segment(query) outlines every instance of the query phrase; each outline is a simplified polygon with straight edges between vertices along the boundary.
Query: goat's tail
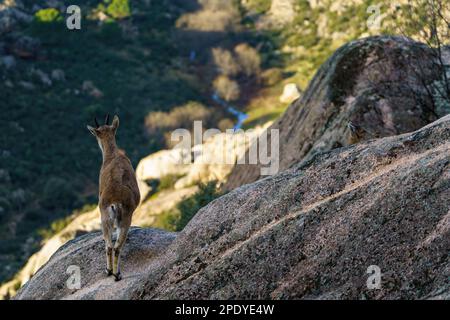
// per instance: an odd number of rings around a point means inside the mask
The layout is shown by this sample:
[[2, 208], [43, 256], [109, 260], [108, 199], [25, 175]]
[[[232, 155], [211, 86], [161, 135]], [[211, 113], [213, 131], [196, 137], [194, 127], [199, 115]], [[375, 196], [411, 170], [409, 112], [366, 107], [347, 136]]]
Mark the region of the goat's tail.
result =
[[107, 212], [108, 210], [110, 220], [113, 222], [114, 227], [116, 227], [118, 226], [121, 219], [121, 213], [120, 215], [121, 209], [121, 204], [117, 203], [113, 203], [107, 207]]

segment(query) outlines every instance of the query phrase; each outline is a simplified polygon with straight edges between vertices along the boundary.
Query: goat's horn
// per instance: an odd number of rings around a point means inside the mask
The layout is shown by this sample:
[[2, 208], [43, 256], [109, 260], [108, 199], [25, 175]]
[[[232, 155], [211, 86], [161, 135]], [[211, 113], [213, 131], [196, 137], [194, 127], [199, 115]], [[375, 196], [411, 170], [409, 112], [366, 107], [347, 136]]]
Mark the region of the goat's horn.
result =
[[94, 117], [94, 121], [97, 128], [99, 127], [99, 125], [97, 121], [96, 117]]
[[105, 120], [105, 124], [108, 125], [109, 123], [108, 124], [109, 120], [109, 114], [107, 114]]

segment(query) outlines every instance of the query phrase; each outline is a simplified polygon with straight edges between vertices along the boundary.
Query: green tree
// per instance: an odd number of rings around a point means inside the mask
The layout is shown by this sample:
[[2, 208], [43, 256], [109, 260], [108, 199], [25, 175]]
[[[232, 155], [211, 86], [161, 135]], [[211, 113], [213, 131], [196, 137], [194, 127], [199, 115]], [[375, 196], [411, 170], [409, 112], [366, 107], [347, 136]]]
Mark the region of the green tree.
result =
[[213, 85], [213, 86], [215, 90], [219, 96], [227, 101], [236, 101], [238, 98], [239, 100], [240, 92], [239, 84], [235, 81], [224, 75], [220, 75], [214, 80]]
[[106, 10], [107, 14], [116, 19], [121, 19], [129, 17], [131, 15], [131, 11], [130, 7], [129, 0], [112, 0], [110, 4], [107, 6]]
[[57, 21], [61, 19], [61, 18], [60, 14], [58, 10], [54, 8], [45, 8], [47, 9], [42, 9], [37, 11], [35, 14], [35, 19], [39, 22], [45, 22], [45, 23]]

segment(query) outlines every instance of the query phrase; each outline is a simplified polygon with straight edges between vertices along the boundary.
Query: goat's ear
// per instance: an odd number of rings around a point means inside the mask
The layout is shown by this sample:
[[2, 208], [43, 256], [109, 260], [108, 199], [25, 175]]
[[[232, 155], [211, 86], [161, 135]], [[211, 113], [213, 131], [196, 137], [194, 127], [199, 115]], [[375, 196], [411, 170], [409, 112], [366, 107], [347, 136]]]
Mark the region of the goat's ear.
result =
[[88, 125], [87, 124], [87, 128], [91, 133], [92, 134], [97, 137], [97, 130], [94, 128]]
[[119, 117], [116, 115], [115, 115], [112, 122], [112, 126], [114, 130], [115, 132], [119, 126]]

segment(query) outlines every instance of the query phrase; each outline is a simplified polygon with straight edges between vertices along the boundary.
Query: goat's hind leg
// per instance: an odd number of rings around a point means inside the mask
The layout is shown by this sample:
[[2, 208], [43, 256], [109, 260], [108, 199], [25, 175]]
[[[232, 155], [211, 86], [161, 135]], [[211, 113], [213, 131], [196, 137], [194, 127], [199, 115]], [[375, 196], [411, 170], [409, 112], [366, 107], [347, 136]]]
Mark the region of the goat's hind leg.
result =
[[123, 224], [118, 226], [117, 231], [118, 232], [117, 239], [114, 246], [113, 267], [113, 274], [115, 278], [115, 281], [118, 281], [122, 279], [120, 269], [120, 257], [122, 248], [127, 238], [129, 228], [129, 224]]
[[113, 252], [112, 231], [112, 227], [109, 223], [105, 222], [102, 222], [102, 230], [105, 243], [106, 263], [106, 267], [105, 272], [107, 276], [109, 276], [113, 274], [112, 266], [113, 262]]

